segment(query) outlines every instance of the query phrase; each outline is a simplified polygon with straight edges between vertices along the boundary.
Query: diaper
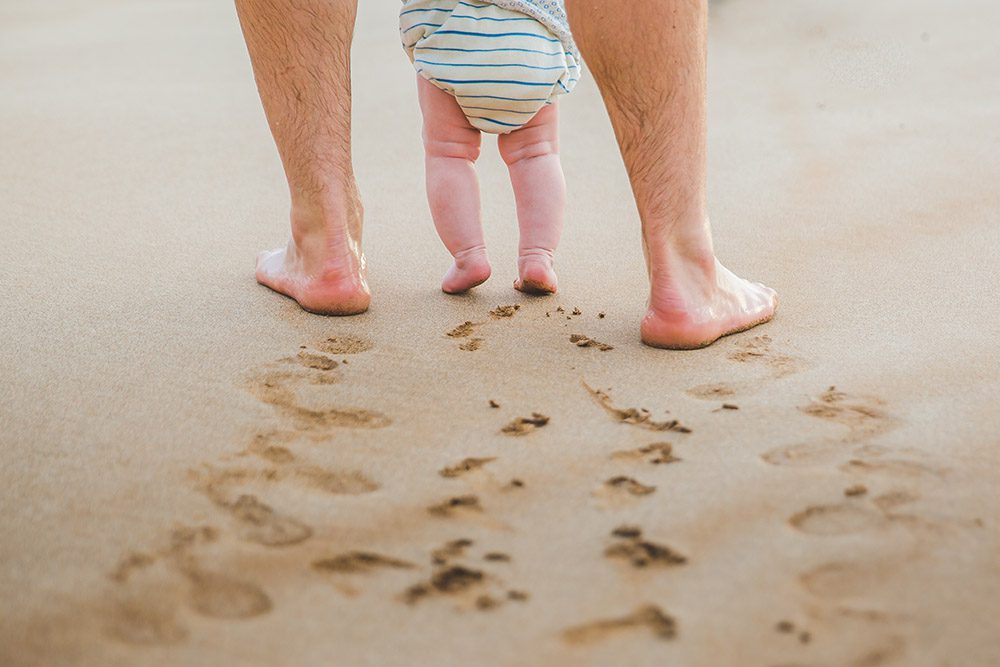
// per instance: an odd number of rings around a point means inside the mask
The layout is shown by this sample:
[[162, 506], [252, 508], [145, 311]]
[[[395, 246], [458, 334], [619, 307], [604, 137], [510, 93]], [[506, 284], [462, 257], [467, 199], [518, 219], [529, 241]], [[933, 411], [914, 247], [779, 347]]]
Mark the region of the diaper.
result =
[[454, 96], [472, 125], [483, 132], [503, 134], [520, 128], [556, 96], [569, 93], [580, 78], [580, 60], [565, 21], [559, 0], [404, 0], [400, 15], [400, 33], [404, 49], [419, 74], [436, 86]]

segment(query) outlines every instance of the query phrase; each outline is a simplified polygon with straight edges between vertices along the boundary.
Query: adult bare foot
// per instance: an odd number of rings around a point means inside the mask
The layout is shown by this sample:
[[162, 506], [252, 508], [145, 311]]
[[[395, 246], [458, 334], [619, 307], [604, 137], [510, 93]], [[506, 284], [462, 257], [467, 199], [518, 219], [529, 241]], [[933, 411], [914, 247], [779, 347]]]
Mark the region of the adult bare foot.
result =
[[648, 310], [641, 324], [641, 339], [645, 344], [655, 347], [671, 349], [694, 349], [707, 346], [723, 336], [743, 331], [768, 321], [773, 317], [778, 302], [774, 289], [738, 277], [710, 255], [701, 262], [675, 258], [667, 266], [659, 267], [651, 263], [651, 292]]
[[366, 279], [366, 265], [359, 241], [355, 240], [360, 234], [360, 212], [358, 219], [352, 226], [355, 230], [353, 234], [344, 226], [305, 223], [301, 216], [293, 215], [293, 237], [285, 248], [259, 253], [256, 265], [256, 279], [260, 284], [295, 300], [303, 309], [313, 313], [327, 315], [351, 315], [366, 312], [371, 298]]
[[554, 294], [558, 287], [557, 277], [553, 267], [553, 259], [550, 251], [545, 251], [538, 254], [522, 254], [518, 260], [518, 269], [519, 277], [514, 283], [514, 289], [528, 294], [541, 295]]
[[491, 276], [491, 269], [485, 247], [481, 246], [457, 252], [454, 257], [453, 265], [446, 274], [442, 282], [441, 288], [445, 293], [454, 294], [461, 294], [485, 282]]

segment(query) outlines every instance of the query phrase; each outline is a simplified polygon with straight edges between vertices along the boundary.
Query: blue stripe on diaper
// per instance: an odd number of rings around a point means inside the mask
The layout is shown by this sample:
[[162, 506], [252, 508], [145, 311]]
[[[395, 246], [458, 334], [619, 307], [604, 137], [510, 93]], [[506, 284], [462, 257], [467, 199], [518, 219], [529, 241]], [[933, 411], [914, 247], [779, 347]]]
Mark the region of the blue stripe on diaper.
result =
[[550, 38], [532, 33], [519, 32], [503, 33], [487, 33], [456, 30], [438, 30], [435, 34], [439, 35], [450, 34], [471, 36], [493, 38], [519, 36], [534, 38], [553, 43], [560, 43], [560, 39]]
[[401, 12], [400, 16], [416, 13], [439, 12], [448, 12], [453, 10], [439, 8], [427, 8], [425, 9], [412, 9]]
[[491, 111], [497, 111], [505, 113], [516, 114], [534, 114], [538, 112], [534, 111], [520, 111], [491, 107], [469, 106], [464, 106], [461, 108], [466, 109], [482, 110]]
[[414, 62], [427, 65], [450, 67], [485, 67], [489, 68], [502, 67], [519, 67], [538, 70], [561, 70], [566, 68], [563, 65], [557, 66], [538, 66], [523, 64], [512, 63], [502, 64], [483, 64], [449, 63], [436, 62], [417, 59]]
[[568, 52], [550, 52], [539, 50], [519, 48], [505, 48], [483, 49], [469, 49], [453, 47], [427, 47], [421, 46], [420, 49], [424, 51], [466, 52], [468, 53], [489, 52], [520, 52], [533, 53], [554, 56], [562, 55], [571, 56], [574, 54]]
[[551, 87], [552, 84], [547, 82], [529, 82], [513, 80], [498, 80], [492, 79], [470, 80], [465, 80], [445, 79], [435, 78], [434, 81], [453, 84], [496, 84], [517, 85], [532, 86]]
[[491, 99], [507, 101], [523, 102], [528, 101], [543, 102], [547, 102], [549, 98], [515, 98], [487, 95], [465, 95], [456, 93], [454, 97], [465, 99]]
[[529, 21], [537, 23], [536, 19], [528, 17], [522, 18], [505, 18], [483, 17], [478, 17], [463, 15], [458, 15], [452, 14], [451, 18], [460, 19], [467, 19], [477, 21], [507, 22], [524, 21]]
[[469, 116], [469, 118], [473, 118], [487, 121], [498, 125], [510, 127], [521, 127], [523, 124], [513, 123], [509, 123], [500, 121], [486, 117], [474, 116]]
[[440, 27], [444, 24], [422, 23], [417, 23], [404, 30], [403, 33], [404, 34], [414, 29], [423, 26], [436, 27]]

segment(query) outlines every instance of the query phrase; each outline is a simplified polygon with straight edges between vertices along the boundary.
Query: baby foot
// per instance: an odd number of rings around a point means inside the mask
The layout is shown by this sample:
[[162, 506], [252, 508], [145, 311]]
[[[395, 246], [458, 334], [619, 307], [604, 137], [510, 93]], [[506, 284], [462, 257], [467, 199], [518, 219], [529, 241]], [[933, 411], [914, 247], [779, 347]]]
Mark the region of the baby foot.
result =
[[461, 294], [485, 282], [491, 276], [491, 269], [485, 247], [478, 246], [473, 248], [457, 252], [454, 256], [454, 262], [442, 281], [441, 289], [446, 293], [453, 294]]
[[556, 274], [553, 268], [552, 251], [538, 250], [523, 254], [518, 258], [518, 269], [519, 277], [514, 283], [514, 289], [528, 294], [541, 295], [553, 294], [557, 291], [558, 283]]

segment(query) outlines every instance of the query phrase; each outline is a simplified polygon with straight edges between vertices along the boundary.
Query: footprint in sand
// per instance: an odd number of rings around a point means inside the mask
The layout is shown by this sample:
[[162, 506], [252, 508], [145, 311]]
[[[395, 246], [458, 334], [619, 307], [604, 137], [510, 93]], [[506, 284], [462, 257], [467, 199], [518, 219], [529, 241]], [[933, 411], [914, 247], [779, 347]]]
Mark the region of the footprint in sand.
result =
[[[449, 542], [431, 552], [431, 560], [433, 569], [430, 577], [412, 585], [403, 592], [401, 599], [410, 606], [432, 597], [445, 597], [460, 605], [483, 611], [494, 609], [508, 601], [524, 602], [529, 598], [526, 592], [506, 589], [499, 578], [480, 568], [472, 567], [455, 561], [468, 557], [467, 552], [474, 544], [472, 540], [463, 538]], [[509, 562], [509, 556], [489, 551], [482, 559], [489, 562]]]
[[350, 597], [354, 597], [360, 594], [362, 590], [355, 585], [357, 577], [366, 577], [380, 571], [409, 571], [416, 567], [412, 562], [368, 551], [351, 551], [320, 559], [314, 560], [311, 565], [312, 570], [325, 576], [332, 585], [342, 593]]
[[674, 618], [654, 605], [647, 605], [638, 608], [630, 614], [621, 617], [598, 620], [569, 628], [563, 632], [562, 637], [569, 644], [579, 645], [592, 643], [623, 632], [642, 630], [648, 631], [654, 637], [661, 640], [669, 640], [675, 638], [677, 634], [677, 624]]
[[271, 468], [236, 468], [218, 469], [207, 466], [200, 470], [190, 471], [197, 489], [235, 520], [242, 539], [271, 547], [294, 545], [312, 536], [312, 529], [301, 521], [281, 513], [259, 500], [255, 494], [238, 492], [252, 485], [264, 486], [289, 481], [332, 495], [358, 495], [372, 492], [380, 488], [378, 484], [358, 471], [331, 471], [318, 466], [297, 464]]
[[365, 352], [373, 348], [372, 342], [366, 339], [348, 335], [334, 336], [325, 338], [312, 344], [313, 348], [325, 353], [335, 355], [349, 355]]
[[659, 442], [633, 449], [615, 451], [611, 454], [610, 458], [614, 460], [627, 461], [641, 461], [656, 465], [680, 462], [681, 458], [674, 456], [672, 443], [666, 442]]
[[262, 615], [270, 611], [273, 605], [268, 595], [259, 586], [225, 574], [194, 569], [183, 572], [190, 582], [191, 589], [189, 602], [193, 610], [202, 615], [213, 618], [226, 619], [243, 619]]
[[625, 561], [634, 568], [641, 569], [653, 567], [671, 567], [686, 564], [688, 559], [670, 547], [642, 539], [642, 530], [633, 526], [620, 526], [612, 532], [613, 543], [606, 548], [604, 553], [607, 558]]
[[453, 478], [460, 477], [481, 469], [488, 464], [496, 460], [496, 457], [489, 457], [481, 458], [469, 457], [456, 464], [445, 467], [438, 471], [440, 476], [447, 478]]
[[129, 599], [120, 601], [108, 615], [104, 623], [104, 634], [110, 638], [129, 645], [140, 646], [168, 646], [180, 643], [188, 637], [188, 630], [176, 619], [176, 605], [151, 596], [145, 599]]
[[598, 501], [600, 505], [608, 509], [615, 509], [635, 503], [640, 498], [653, 494], [656, 490], [655, 486], [644, 484], [631, 477], [623, 476], [616, 476], [608, 479], [591, 493]]
[[[806, 405], [799, 407], [799, 411], [809, 416], [844, 425], [849, 431], [841, 437], [782, 446], [767, 451], [760, 457], [767, 463], [779, 466], [809, 466], [824, 465], [836, 462], [844, 457], [847, 447], [859, 444], [891, 430], [897, 426], [896, 422], [885, 410], [880, 399], [852, 396], [832, 387]], [[879, 464], [867, 463], [875, 468]]]
[[625, 476], [615, 476], [605, 481], [601, 488], [609, 491], [615, 494], [623, 493], [632, 496], [642, 496], [649, 495], [655, 492], [656, 486], [642, 484], [633, 478]]
[[547, 425], [551, 418], [538, 412], [533, 412], [530, 417], [520, 417], [516, 418], [501, 428], [501, 433], [514, 436], [523, 436]]
[[569, 341], [579, 348], [595, 348], [602, 352], [612, 350], [615, 348], [610, 345], [581, 334], [570, 334]]
[[880, 475], [900, 479], [916, 479], [923, 478], [940, 479], [945, 476], [946, 470], [914, 461], [902, 459], [884, 459], [873, 461], [858, 459], [852, 459], [838, 467], [841, 471], [856, 475]]
[[[199, 566], [192, 552], [195, 548], [215, 542], [219, 538], [216, 529], [207, 526], [177, 528], [171, 532], [167, 544], [148, 553], [130, 554], [123, 558], [109, 577], [119, 586], [113, 594], [119, 601], [105, 620], [105, 633], [115, 640], [134, 645], [166, 645], [178, 643], [187, 637], [187, 631], [177, 620], [177, 612], [182, 602], [201, 615], [222, 619], [242, 619], [266, 614], [273, 606], [268, 595], [257, 585], [231, 575], [208, 570]], [[134, 575], [142, 571], [142, 578], [136, 583]]]
[[[475, 322], [470, 320], [462, 323], [445, 332], [445, 336], [454, 339], [467, 339], [458, 346], [461, 351], [475, 351], [480, 349], [486, 339], [472, 336], [479, 328], [486, 325], [489, 321]], [[498, 306], [489, 312], [489, 317], [493, 320], [512, 318], [521, 307], [517, 304]]]
[[504, 305], [498, 306], [489, 312], [489, 315], [494, 319], [504, 319], [513, 317], [520, 308], [520, 304], [513, 304], [509, 305]]
[[414, 564], [407, 561], [370, 552], [360, 551], [353, 551], [317, 560], [312, 563], [312, 569], [326, 573], [349, 574], [366, 574], [381, 569], [414, 569]]
[[450, 498], [440, 503], [428, 507], [428, 511], [431, 515], [439, 517], [452, 517], [464, 513], [481, 513], [483, 510], [478, 497], [474, 495], [464, 495]]
[[845, 449], [842, 443], [826, 441], [803, 443], [778, 447], [770, 450], [761, 455], [761, 459], [765, 462], [776, 466], [809, 467], [834, 463], [844, 455]]
[[793, 515], [789, 520], [790, 526], [802, 532], [814, 535], [841, 535], [857, 533], [883, 528], [887, 523], [887, 519], [882, 513], [854, 503], [842, 503], [838, 504], [812, 506]]
[[252, 495], [242, 495], [232, 502], [211, 498], [216, 505], [229, 513], [236, 523], [240, 539], [269, 547], [284, 547], [300, 543], [310, 538], [314, 532], [311, 527], [289, 516], [279, 513]]
[[492, 517], [485, 512], [477, 495], [467, 494], [448, 498], [427, 508], [427, 512], [432, 516], [437, 518], [478, 524], [489, 528], [501, 530], [509, 530], [509, 525]]
[[809, 416], [843, 425], [848, 428], [848, 433], [840, 442], [853, 444], [869, 439], [893, 429], [897, 424], [884, 408], [884, 401], [873, 397], [862, 397], [849, 395], [832, 387], [806, 405], [798, 408], [802, 413]]
[[873, 504], [885, 513], [890, 514], [897, 508], [920, 500], [920, 496], [913, 492], [906, 490], [893, 490], [877, 496], [872, 499]]
[[690, 429], [682, 424], [676, 419], [660, 421], [653, 420], [651, 412], [644, 408], [618, 408], [612, 402], [610, 395], [606, 392], [591, 387], [583, 381], [583, 386], [588, 392], [596, 403], [615, 421], [654, 431], [673, 431], [681, 433], [691, 433]]
[[[386, 415], [376, 411], [354, 408], [310, 407], [299, 401], [297, 387], [303, 384], [323, 385], [332, 384], [338, 380], [336, 376], [330, 375], [337, 362], [321, 355], [300, 352], [298, 356], [282, 360], [281, 363], [293, 363], [307, 367], [303, 372], [270, 369], [266, 366], [251, 375], [246, 382], [247, 389], [260, 401], [270, 406], [280, 415], [292, 421], [296, 431], [327, 430], [334, 428], [383, 428], [392, 422]], [[332, 365], [330, 370], [312, 370], [318, 366]], [[336, 349], [350, 349], [346, 344]]]
[[691, 396], [703, 400], [715, 401], [736, 396], [737, 390], [735, 386], [727, 383], [713, 383], [699, 385], [685, 390]]
[[201, 491], [214, 498], [224, 498], [229, 487], [258, 485], [263, 486], [290, 481], [299, 485], [334, 495], [360, 495], [378, 490], [381, 486], [363, 473], [356, 471], [337, 471], [310, 464], [291, 464], [265, 468], [214, 468], [206, 465], [200, 470], [190, 471], [190, 475]]
[[889, 579], [900, 565], [880, 562], [848, 561], [833, 561], [819, 566], [799, 576], [799, 582], [812, 595], [823, 598], [837, 599], [866, 596]]
[[482, 346], [484, 339], [478, 337], [474, 337], [469, 339], [465, 342], [459, 345], [459, 349], [463, 351], [475, 351], [479, 350]]
[[777, 353], [772, 350], [772, 338], [767, 335], [760, 335], [745, 339], [740, 339], [735, 344], [735, 348], [728, 355], [728, 359], [741, 363], [751, 363], [764, 365], [770, 369], [774, 378], [782, 378], [799, 372], [808, 368], [808, 363], [799, 357], [791, 355]]

